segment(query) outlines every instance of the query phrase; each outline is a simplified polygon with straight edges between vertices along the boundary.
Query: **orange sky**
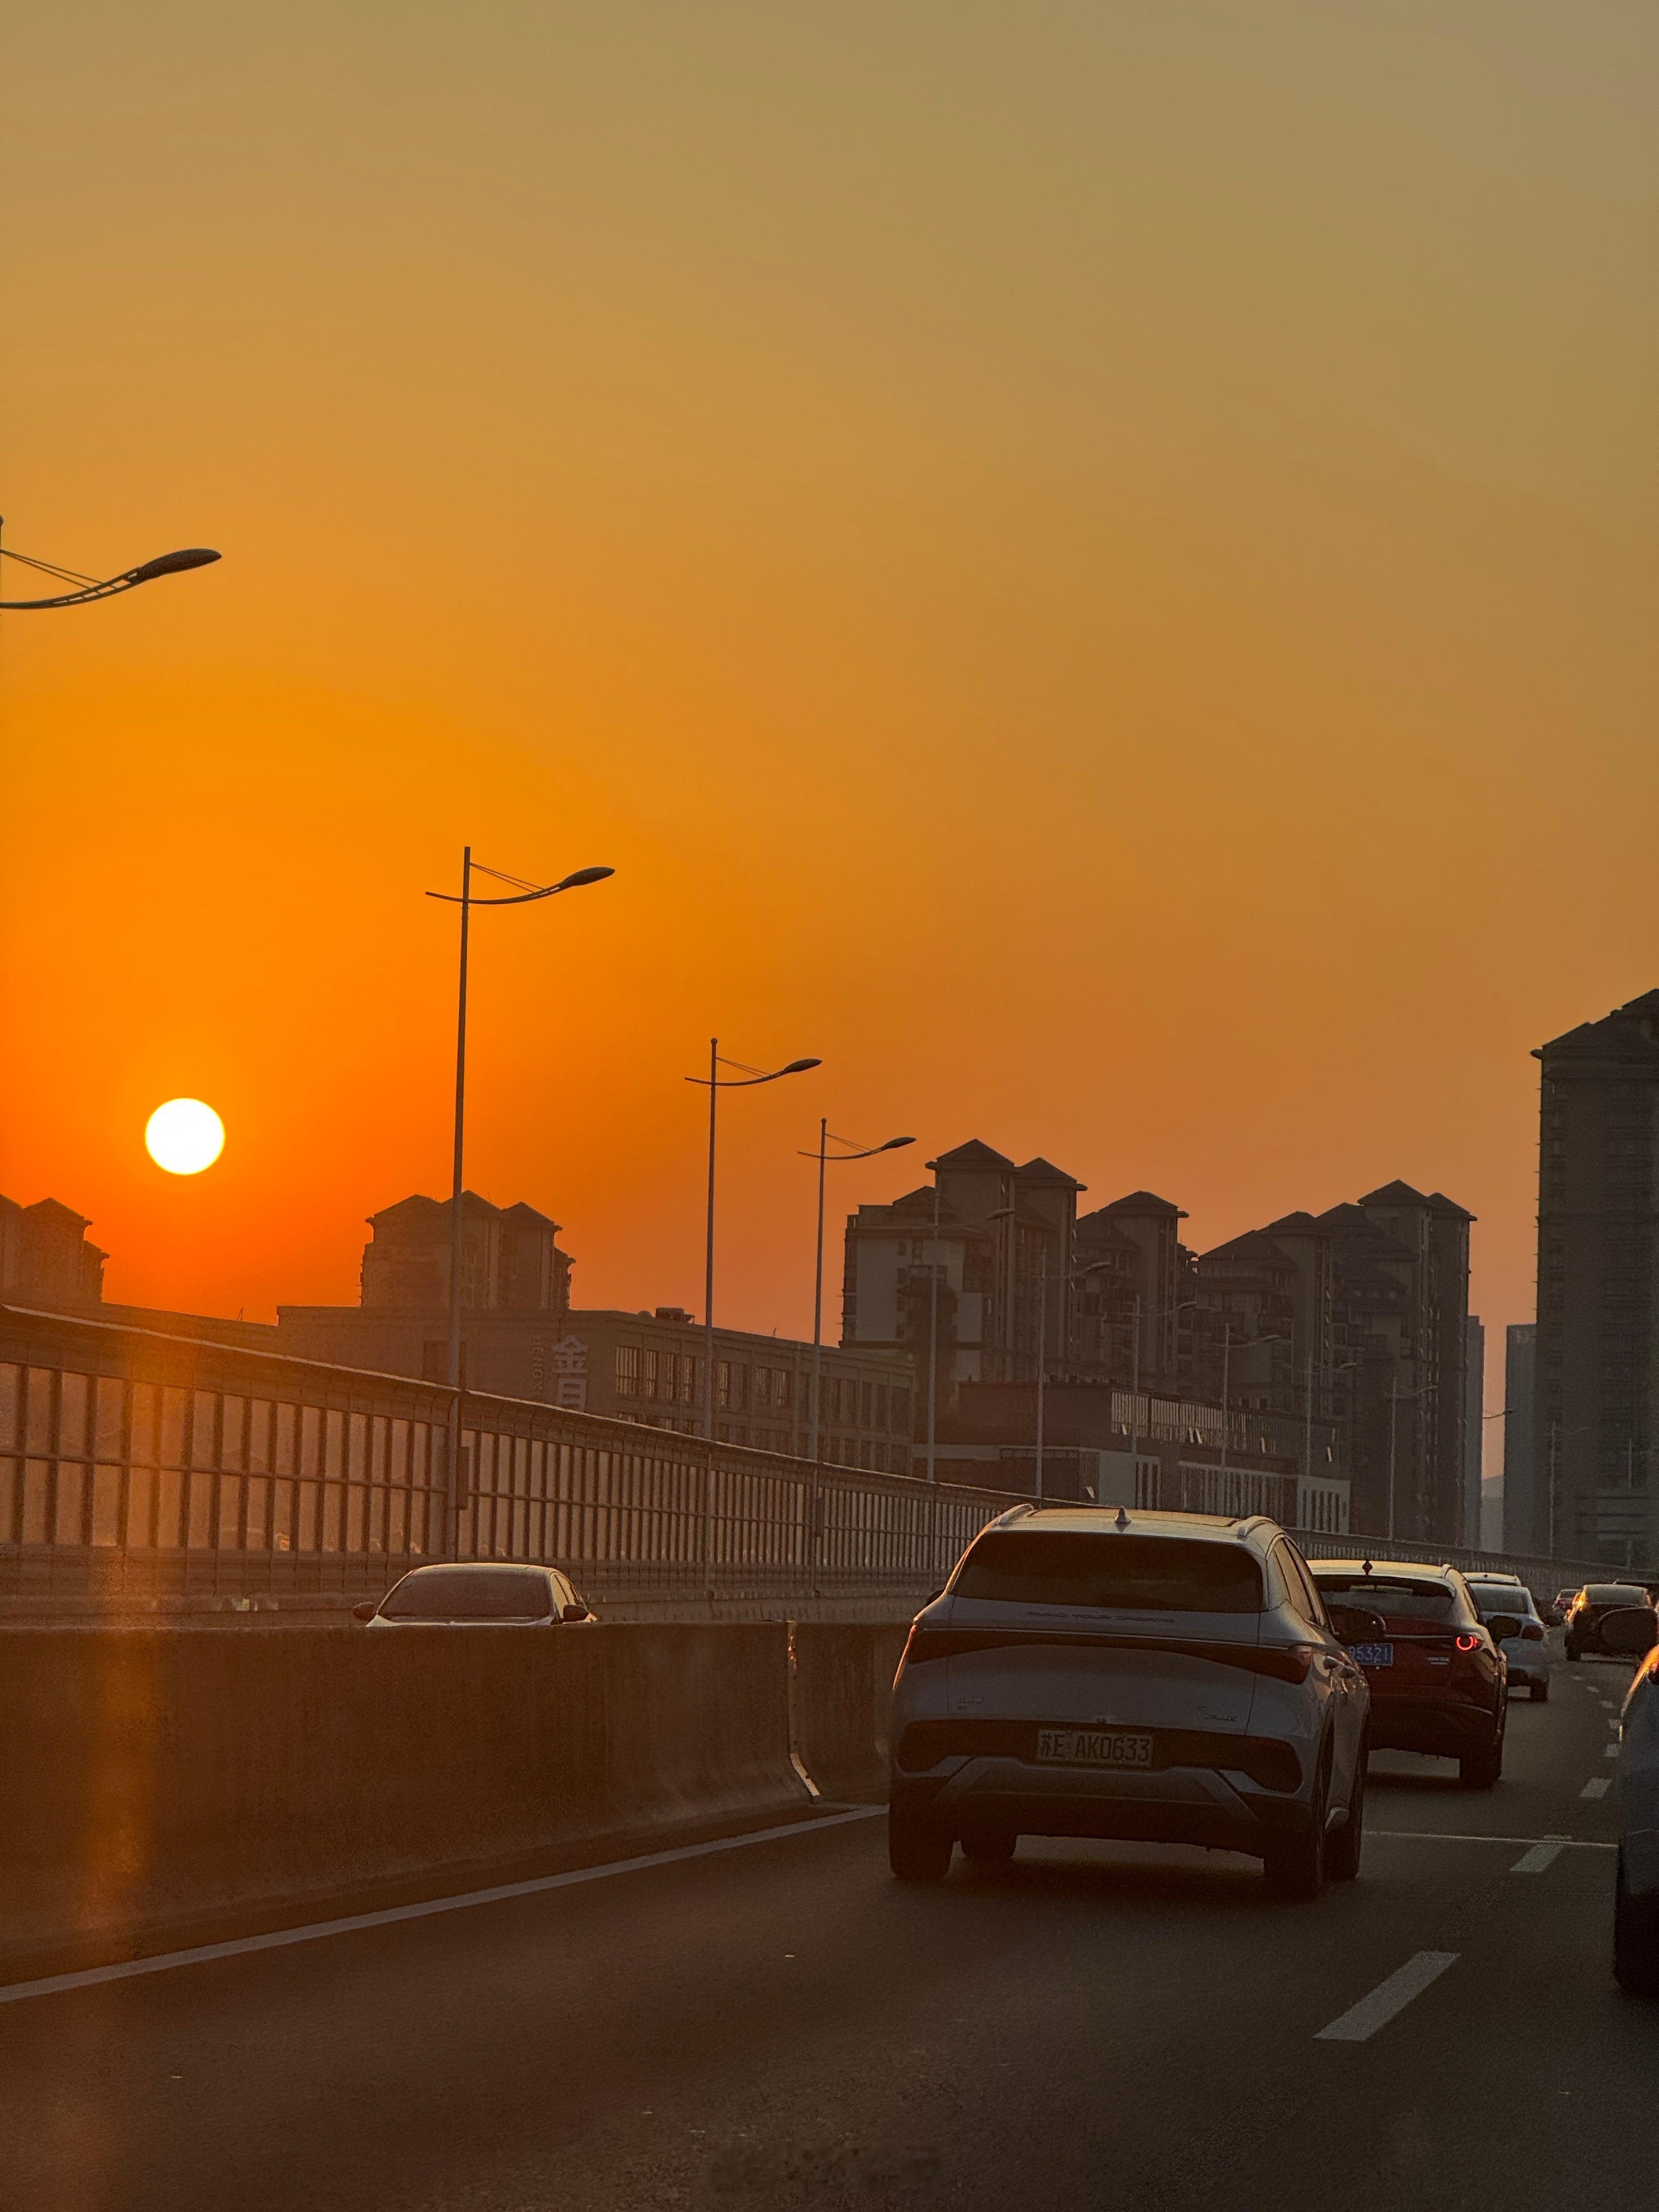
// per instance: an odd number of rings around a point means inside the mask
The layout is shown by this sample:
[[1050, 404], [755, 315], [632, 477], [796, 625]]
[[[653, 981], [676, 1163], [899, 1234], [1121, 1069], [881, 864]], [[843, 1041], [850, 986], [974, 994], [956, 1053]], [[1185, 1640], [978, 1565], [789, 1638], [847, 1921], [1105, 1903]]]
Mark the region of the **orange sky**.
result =
[[[3, 507], [9, 543], [100, 573], [180, 543], [220, 545], [223, 564], [88, 611], [5, 620], [0, 636], [0, 944], [6, 1049], [0, 1189], [91, 1214], [114, 1297], [228, 1312], [352, 1295], [368, 1211], [447, 1181], [454, 921], [420, 894], [454, 878], [461, 843], [526, 877], [610, 861], [613, 884], [478, 925], [471, 1183], [561, 1218], [584, 1303], [701, 1303], [701, 1095], [683, 1084], [714, 1028], [744, 1060], [821, 1054], [821, 1073], [733, 1103], [728, 1122], [723, 1316], [757, 1327], [810, 1323], [812, 1139], [820, 1109], [849, 1133], [1044, 1152], [1106, 1197], [1145, 1183], [1186, 1205], [1200, 1248], [1295, 1204], [1319, 1207], [1400, 1174], [1476, 1212], [1477, 1303], [1492, 1325], [1531, 1314], [1534, 1043], [1659, 981], [1653, 846], [1659, 17], [1632, 1], [1252, 4], [562, 5], [89, 3], [14, 27], [5, 84]], [[141, 1151], [145, 1115], [179, 1091], [214, 1103], [229, 1129], [222, 1164], [194, 1183], [163, 1177]], [[845, 1204], [919, 1180], [904, 1160], [846, 1171]]]

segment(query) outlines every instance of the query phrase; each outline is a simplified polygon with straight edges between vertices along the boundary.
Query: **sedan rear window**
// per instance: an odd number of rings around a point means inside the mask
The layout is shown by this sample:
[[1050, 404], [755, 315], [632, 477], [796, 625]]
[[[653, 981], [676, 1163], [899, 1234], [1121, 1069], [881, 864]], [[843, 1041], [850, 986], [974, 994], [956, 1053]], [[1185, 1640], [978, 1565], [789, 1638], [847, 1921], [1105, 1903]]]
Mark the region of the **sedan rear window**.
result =
[[1243, 1546], [1121, 1534], [1009, 1530], [988, 1533], [975, 1542], [951, 1585], [953, 1595], [966, 1598], [1054, 1606], [1255, 1614], [1262, 1609], [1262, 1584], [1258, 1561]]
[[1363, 1607], [1379, 1614], [1391, 1629], [1397, 1625], [1406, 1629], [1425, 1625], [1449, 1625], [1457, 1615], [1457, 1600], [1448, 1584], [1382, 1577], [1331, 1577], [1317, 1574], [1316, 1581], [1327, 1603]]
[[547, 1577], [537, 1570], [475, 1571], [459, 1566], [419, 1570], [398, 1584], [382, 1603], [380, 1611], [386, 1618], [406, 1620], [532, 1620], [547, 1619], [552, 1608]]
[[1491, 1613], [1507, 1613], [1524, 1618], [1534, 1617], [1536, 1610], [1529, 1592], [1513, 1584], [1493, 1584], [1470, 1583], [1471, 1593], [1483, 1618]]
[[1644, 1589], [1624, 1585], [1589, 1585], [1583, 1593], [1589, 1602], [1600, 1605], [1625, 1607], [1646, 1604], [1647, 1594]]

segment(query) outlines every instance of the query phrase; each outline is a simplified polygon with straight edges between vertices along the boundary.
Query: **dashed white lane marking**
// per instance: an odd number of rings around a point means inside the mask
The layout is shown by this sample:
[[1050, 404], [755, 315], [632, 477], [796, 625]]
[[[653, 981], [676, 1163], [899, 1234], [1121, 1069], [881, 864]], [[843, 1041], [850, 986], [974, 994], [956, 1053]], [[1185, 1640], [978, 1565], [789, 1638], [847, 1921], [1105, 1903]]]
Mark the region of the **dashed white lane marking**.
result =
[[0, 1987], [0, 2005], [170, 1971], [193, 1965], [305, 1943], [540, 1893], [825, 1830], [884, 1814], [885, 1807], [861, 1807], [832, 1814], [482, 1890], [300, 1926]]
[[1423, 1951], [1414, 1956], [1347, 2011], [1319, 2032], [1315, 2039], [1363, 2043], [1386, 2025], [1454, 1963], [1460, 1954], [1446, 1952]]
[[1611, 1787], [1610, 1778], [1595, 1778], [1588, 1782], [1581, 1791], [1579, 1796], [1583, 1799], [1598, 1799], [1604, 1796]]
[[1604, 1748], [1604, 1757], [1612, 1759], [1616, 1759], [1619, 1755], [1619, 1744], [1615, 1741], [1608, 1743]]
[[1547, 1871], [1571, 1840], [1564, 1837], [1551, 1837], [1532, 1846], [1510, 1869], [1513, 1875], [1537, 1875]]

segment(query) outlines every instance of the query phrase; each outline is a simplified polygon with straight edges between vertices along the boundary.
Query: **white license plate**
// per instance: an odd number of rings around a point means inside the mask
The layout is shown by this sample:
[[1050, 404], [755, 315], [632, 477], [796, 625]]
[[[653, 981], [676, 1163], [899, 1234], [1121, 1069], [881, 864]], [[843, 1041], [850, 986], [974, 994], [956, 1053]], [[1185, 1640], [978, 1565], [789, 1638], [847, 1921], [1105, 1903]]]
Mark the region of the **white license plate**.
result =
[[1153, 1738], [1150, 1734], [1054, 1729], [1038, 1731], [1037, 1758], [1040, 1762], [1124, 1768], [1150, 1768], [1153, 1759]]
[[1391, 1668], [1394, 1662], [1394, 1649], [1391, 1643], [1360, 1644], [1352, 1646], [1352, 1656], [1363, 1668]]

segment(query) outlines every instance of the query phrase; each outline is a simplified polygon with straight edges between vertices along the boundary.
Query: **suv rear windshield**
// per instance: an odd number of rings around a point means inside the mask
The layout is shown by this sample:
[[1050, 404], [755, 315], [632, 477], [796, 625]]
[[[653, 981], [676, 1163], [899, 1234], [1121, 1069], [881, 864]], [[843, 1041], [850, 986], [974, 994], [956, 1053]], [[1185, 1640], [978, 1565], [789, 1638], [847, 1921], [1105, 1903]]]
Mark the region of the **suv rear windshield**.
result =
[[1590, 1603], [1613, 1607], [1626, 1607], [1646, 1604], [1647, 1594], [1644, 1589], [1624, 1585], [1589, 1585], [1583, 1594]]
[[1457, 1605], [1455, 1593], [1446, 1583], [1413, 1581], [1381, 1576], [1334, 1577], [1316, 1574], [1317, 1585], [1327, 1603], [1363, 1607], [1380, 1615], [1388, 1626], [1448, 1625], [1456, 1617]]
[[1262, 1584], [1259, 1563], [1242, 1545], [1111, 1533], [1006, 1530], [985, 1534], [971, 1547], [951, 1586], [953, 1595], [967, 1598], [1070, 1607], [1257, 1614], [1262, 1608]]
[[537, 1570], [476, 1571], [460, 1566], [417, 1571], [396, 1587], [381, 1604], [381, 1613], [388, 1619], [423, 1620], [528, 1620], [547, 1619], [551, 1608], [547, 1577]]

